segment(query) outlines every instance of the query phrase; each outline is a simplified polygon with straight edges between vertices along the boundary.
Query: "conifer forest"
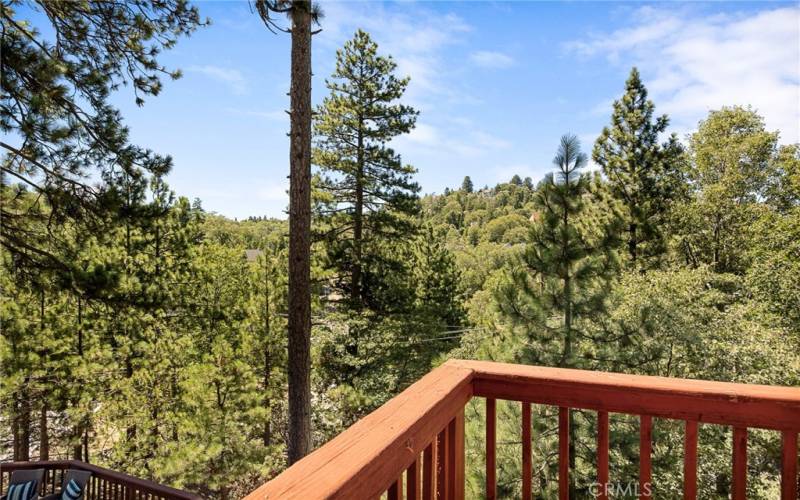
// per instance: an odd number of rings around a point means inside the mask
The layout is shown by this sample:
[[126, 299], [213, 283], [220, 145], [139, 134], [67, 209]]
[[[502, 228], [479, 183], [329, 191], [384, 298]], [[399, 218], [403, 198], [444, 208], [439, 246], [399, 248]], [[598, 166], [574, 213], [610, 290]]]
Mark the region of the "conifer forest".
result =
[[[203, 5], [179, 0], [83, 1], [1, 0], [2, 75], [0, 182], [0, 461], [76, 459], [220, 500], [241, 498], [376, 409], [449, 358], [780, 386], [800, 386], [800, 147], [769, 126], [757, 108], [738, 102], [708, 110], [689, 132], [675, 131], [636, 66], [618, 82], [615, 99], [602, 111], [605, 128], [589, 141], [564, 129], [546, 152], [553, 160], [539, 179], [520, 173], [493, 185], [481, 185], [452, 165], [411, 165], [400, 145], [426, 115], [406, 93], [414, 78], [365, 30], [357, 29], [339, 49], [323, 85], [309, 86], [318, 28], [325, 30], [325, 1], [253, 0], [250, 14], [291, 48], [291, 68], [263, 60], [291, 78], [290, 88], [259, 90], [280, 93], [290, 114], [284, 172], [291, 180], [285, 217], [231, 218], [204, 208], [204, 201], [170, 188], [171, 153], [135, 143], [112, 96], [123, 89], [145, 110], [182, 72], [161, 60], [197, 30], [221, 29], [203, 16]], [[702, 499], [730, 498], [732, 428], [701, 425], [699, 434], [698, 493]], [[558, 407], [533, 405], [534, 499], [558, 498]], [[521, 498], [520, 407], [514, 402], [497, 401], [497, 498]], [[682, 498], [682, 422], [657, 419], [653, 426], [652, 464], [658, 498]], [[781, 440], [777, 433], [750, 430], [747, 498], [774, 499], [780, 497]], [[574, 498], [588, 498], [595, 471], [595, 413], [574, 410], [570, 427], [570, 491]], [[465, 406], [466, 498], [484, 498], [485, 406], [476, 399]], [[635, 482], [639, 469], [638, 419], [616, 414], [611, 422], [611, 477]], [[440, 193], [423, 190], [418, 178], [424, 167], [446, 170], [452, 183]], [[30, 23], [24, 9], [36, 9], [44, 23]]]

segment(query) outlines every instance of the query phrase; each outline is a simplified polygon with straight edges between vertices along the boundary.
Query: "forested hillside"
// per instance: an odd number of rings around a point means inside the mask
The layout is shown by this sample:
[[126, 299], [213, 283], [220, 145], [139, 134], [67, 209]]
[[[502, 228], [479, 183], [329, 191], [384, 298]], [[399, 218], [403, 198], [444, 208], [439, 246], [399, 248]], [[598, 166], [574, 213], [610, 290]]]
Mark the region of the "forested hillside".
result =
[[[493, 187], [476, 187], [467, 176], [441, 194], [420, 195], [415, 171], [390, 144], [414, 127], [418, 111], [402, 103], [408, 79], [363, 31], [344, 46], [314, 118], [312, 246], [312, 422], [314, 447], [320, 445], [450, 357], [643, 374], [781, 385], [800, 385], [800, 145], [784, 145], [753, 108], [733, 106], [713, 111], [687, 137], [670, 136], [669, 117], [658, 115], [635, 68], [609, 113], [609, 124], [594, 144], [582, 144], [570, 133], [551, 146], [555, 161], [543, 179], [514, 177]], [[85, 137], [67, 138], [51, 124], [34, 127], [42, 144], [60, 143], [64, 150], [31, 149], [27, 160], [9, 153], [3, 160], [3, 208], [2, 303], [0, 460], [74, 457], [218, 498], [238, 498], [286, 467], [287, 416], [288, 221], [258, 217], [237, 221], [203, 210], [201, 200], [190, 201], [167, 187], [169, 165], [147, 152], [118, 147], [110, 160], [85, 150], [86, 158], [115, 165], [104, 173], [105, 190], [89, 206], [67, 179], [39, 188], [31, 166], [55, 154], [70, 158]], [[730, 428], [701, 427], [699, 480], [703, 498], [725, 497], [730, 484]], [[520, 497], [519, 406], [499, 404], [498, 493], [505, 498]], [[660, 477], [658, 498], [680, 497], [682, 428], [659, 420], [654, 427], [654, 469]], [[534, 489], [539, 499], [556, 497], [557, 416], [554, 408], [536, 407], [534, 453], [540, 481]], [[751, 432], [750, 498], [776, 498], [780, 445], [775, 433]], [[574, 493], [580, 499], [594, 480], [594, 415], [573, 414], [571, 462]], [[637, 421], [617, 416], [612, 421], [612, 475], [620, 481], [638, 477]], [[483, 485], [483, 404], [467, 407], [468, 496], [479, 499]], [[94, 125], [111, 127], [120, 145], [128, 139], [101, 116]], [[4, 128], [14, 130], [13, 112], [4, 110]], [[197, 24], [196, 13], [184, 11], [186, 26]], [[60, 121], [34, 102], [33, 110]]]

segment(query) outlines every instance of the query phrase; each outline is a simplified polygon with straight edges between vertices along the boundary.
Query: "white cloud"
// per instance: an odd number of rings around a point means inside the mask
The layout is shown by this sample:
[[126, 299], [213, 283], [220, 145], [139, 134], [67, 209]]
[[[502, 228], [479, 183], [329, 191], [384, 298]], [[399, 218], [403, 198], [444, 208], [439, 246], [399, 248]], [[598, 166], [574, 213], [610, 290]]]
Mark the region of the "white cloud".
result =
[[492, 51], [478, 51], [473, 53], [469, 56], [472, 62], [479, 66], [487, 68], [507, 68], [514, 65], [514, 59], [508, 55], [500, 52]]
[[[451, 64], [444, 52], [447, 47], [461, 43], [463, 35], [473, 29], [457, 15], [433, 13], [418, 4], [408, 7], [401, 5], [386, 5], [375, 2], [331, 2], [324, 5], [325, 15], [322, 25], [322, 31], [314, 41], [329, 50], [339, 49], [352, 36], [357, 28], [367, 31], [379, 46], [379, 52], [384, 55], [391, 54], [397, 65], [397, 74], [411, 77], [411, 81], [404, 97], [404, 101], [423, 111], [440, 106], [442, 101], [463, 103], [477, 100], [466, 92], [453, 75], [458, 67], [447, 67]], [[315, 56], [320, 61], [325, 56]]]
[[443, 127], [435, 126], [426, 122], [419, 122], [409, 134], [396, 138], [393, 142], [393, 146], [404, 152], [409, 151], [413, 154], [420, 151], [429, 153], [433, 152], [440, 153], [444, 152], [459, 157], [475, 157], [511, 147], [511, 143], [505, 139], [500, 138], [478, 129], [469, 124], [461, 125], [450, 123]]
[[464, 45], [472, 27], [457, 15], [434, 12], [423, 5], [385, 4], [374, 2], [331, 2], [324, 5], [325, 15], [322, 24], [323, 31], [313, 41], [321, 48], [314, 61], [322, 61], [316, 71], [324, 76], [333, 69], [333, 52], [351, 38], [357, 28], [367, 31], [379, 47], [379, 54], [392, 56], [397, 65], [396, 75], [410, 76], [410, 83], [401, 101], [421, 111], [420, 118], [412, 131], [393, 140], [392, 144], [405, 160], [415, 164], [439, 161], [442, 155], [446, 155], [450, 161], [484, 155], [510, 146], [509, 142], [482, 130], [482, 126], [459, 116], [463, 108], [481, 101], [469, 91], [469, 78], [463, 77], [466, 71], [476, 72], [475, 68], [453, 58], [451, 54], [453, 47]]
[[204, 65], [202, 66], [190, 66], [185, 70], [189, 72], [201, 74], [225, 84], [229, 86], [233, 93], [239, 95], [246, 94], [248, 89], [248, 84], [246, 78], [239, 70], [211, 65]]
[[614, 64], [634, 64], [638, 66], [659, 112], [669, 113], [673, 130], [683, 133], [693, 130], [709, 110], [732, 105], [752, 105], [765, 119], [768, 128], [780, 130], [782, 142], [800, 142], [800, 7], [783, 7], [746, 15], [742, 14], [692, 17], [688, 11], [645, 8], [637, 9], [631, 26], [608, 33], [574, 41], [565, 46], [568, 51], [584, 57], [604, 57]]

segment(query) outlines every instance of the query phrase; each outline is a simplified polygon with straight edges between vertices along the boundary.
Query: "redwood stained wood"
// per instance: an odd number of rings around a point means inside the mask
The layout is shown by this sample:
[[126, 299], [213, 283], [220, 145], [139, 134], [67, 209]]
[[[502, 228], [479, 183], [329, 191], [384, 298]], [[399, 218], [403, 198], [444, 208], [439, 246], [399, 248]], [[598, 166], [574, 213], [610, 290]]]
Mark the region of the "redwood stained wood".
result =
[[569, 500], [569, 435], [570, 415], [569, 408], [563, 407], [559, 407], [559, 471], [558, 475], [559, 487], [559, 500]]
[[645, 414], [656, 417], [698, 421], [702, 423], [781, 430], [800, 430], [800, 388], [742, 384], [685, 379], [622, 374], [560, 368], [552, 368], [480, 361], [458, 361], [448, 362], [452, 365], [472, 369], [474, 373], [474, 396], [486, 397], [616, 413]]
[[418, 455], [412, 464], [406, 471], [406, 488], [407, 500], [422, 500], [421, 463]]
[[733, 477], [732, 500], [746, 500], [747, 463], [747, 446], [748, 432], [746, 428], [736, 427], [733, 433]]
[[436, 468], [435, 459], [435, 441], [429, 444], [425, 449], [423, 455], [423, 500], [433, 500], [435, 497], [435, 472]]
[[439, 500], [449, 500], [448, 492], [449, 493], [451, 484], [449, 476], [450, 463], [449, 458], [449, 438], [448, 426], [437, 435], [437, 460], [437, 483], [436, 498]]
[[455, 419], [449, 423], [446, 431], [447, 435], [447, 450], [446, 454], [447, 458], [446, 462], [447, 466], [445, 471], [447, 484], [446, 497], [449, 500], [453, 500], [455, 497], [456, 463], [456, 424]]
[[472, 395], [472, 370], [447, 363], [428, 374], [372, 413], [360, 420], [326, 444], [289, 468], [273, 480], [263, 485], [245, 498], [252, 499], [284, 499], [299, 498], [305, 500], [317, 498], [372, 498], [387, 490], [393, 480], [412, 463], [417, 453], [421, 452], [465, 405]]
[[456, 416], [455, 420], [454, 439], [455, 460], [454, 461], [454, 484], [453, 495], [456, 500], [463, 500], [465, 496], [465, 413], [463, 407]]
[[640, 455], [639, 492], [639, 498], [643, 500], [651, 498], [652, 478], [652, 417], [648, 415], [640, 415]]
[[486, 475], [486, 496], [487, 500], [496, 500], [496, 400], [492, 398], [486, 398]]
[[697, 452], [698, 430], [698, 423], [695, 421], [686, 421], [685, 426], [684, 457], [684, 500], [695, 500], [697, 496]]
[[388, 491], [388, 500], [402, 500], [403, 498], [402, 475], [391, 485]]
[[[496, 470], [496, 409], [492, 408], [491, 426], [488, 408], [498, 399], [607, 412], [615, 412], [690, 421], [686, 429], [705, 423], [789, 431], [796, 443], [796, 434], [800, 429], [800, 388], [760, 386], [594, 372], [579, 370], [522, 366], [488, 362], [450, 360], [386, 404], [252, 494], [249, 498], [373, 498], [388, 489], [394, 479], [413, 463], [416, 454], [435, 439], [473, 395], [488, 398], [487, 403], [487, 498], [495, 498]], [[797, 469], [796, 444], [794, 460], [785, 459], [784, 467]], [[796, 472], [794, 483], [782, 486], [796, 496]], [[423, 459], [423, 487], [427, 468]], [[693, 476], [696, 489], [696, 469], [687, 474]], [[685, 462], [691, 462], [691, 453], [685, 456]], [[691, 438], [686, 449], [691, 452]], [[428, 483], [434, 483], [435, 472]], [[696, 464], [696, 435], [694, 449]]]
[[532, 494], [532, 468], [531, 445], [531, 407], [530, 403], [523, 402], [522, 405], [522, 500], [531, 500]]
[[798, 496], [798, 433], [789, 431], [782, 433], [782, 455], [781, 478], [781, 500], [796, 500]]
[[597, 448], [597, 454], [598, 482], [599, 488], [597, 492], [597, 498], [600, 500], [608, 500], [609, 463], [609, 416], [607, 412], [600, 411], [598, 415]]

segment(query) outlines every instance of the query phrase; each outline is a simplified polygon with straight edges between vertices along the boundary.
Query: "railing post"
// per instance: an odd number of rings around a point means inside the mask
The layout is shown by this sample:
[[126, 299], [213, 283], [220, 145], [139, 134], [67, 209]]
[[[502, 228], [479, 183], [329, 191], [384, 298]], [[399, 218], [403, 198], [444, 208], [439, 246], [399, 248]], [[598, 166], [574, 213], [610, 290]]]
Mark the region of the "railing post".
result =
[[496, 498], [496, 400], [492, 398], [486, 398], [486, 496], [487, 500], [495, 500]]
[[747, 463], [747, 445], [748, 433], [747, 428], [735, 427], [733, 434], [733, 477], [732, 500], [746, 500]]
[[559, 472], [558, 476], [559, 486], [559, 500], [569, 500], [569, 437], [570, 415], [569, 408], [563, 407], [559, 407]]
[[599, 490], [596, 497], [600, 500], [608, 500], [609, 464], [609, 417], [608, 412], [600, 411], [598, 415], [597, 448], [597, 457], [598, 479]]
[[465, 412], [463, 407], [456, 416], [455, 421], [455, 433], [454, 437], [455, 451], [455, 461], [454, 465], [455, 475], [455, 481], [454, 498], [457, 500], [464, 500], [465, 494]]
[[433, 500], [436, 496], [436, 454], [435, 449], [437, 440], [435, 438], [425, 449], [423, 453], [423, 500]]
[[445, 491], [447, 500], [455, 500], [457, 491], [456, 487], [457, 477], [457, 433], [456, 429], [457, 425], [457, 416], [447, 425], [447, 446], [446, 461], [447, 459], [446, 476], [447, 487]]
[[388, 500], [403, 500], [403, 488], [402, 473], [390, 487], [387, 493]]
[[531, 404], [523, 401], [522, 406], [522, 500], [531, 500], [532, 496], [532, 468], [531, 445]]
[[685, 428], [684, 457], [684, 500], [696, 500], [697, 494], [697, 451], [698, 429], [698, 422], [694, 421], [686, 421]]
[[782, 436], [782, 456], [781, 479], [781, 500], [796, 500], [798, 497], [798, 433], [795, 431], [783, 431]]
[[439, 500], [449, 500], [449, 492], [448, 487], [450, 486], [449, 477], [449, 470], [451, 467], [451, 462], [448, 460], [449, 442], [450, 433], [448, 432], [449, 424], [438, 434], [436, 447], [437, 463], [436, 498]]
[[406, 471], [406, 480], [407, 500], [422, 500], [421, 477], [421, 465], [419, 455], [417, 455], [413, 463]]
[[652, 417], [648, 415], [640, 415], [640, 464], [639, 487], [639, 496], [641, 500], [651, 498], [652, 493], [651, 489], [652, 467]]

